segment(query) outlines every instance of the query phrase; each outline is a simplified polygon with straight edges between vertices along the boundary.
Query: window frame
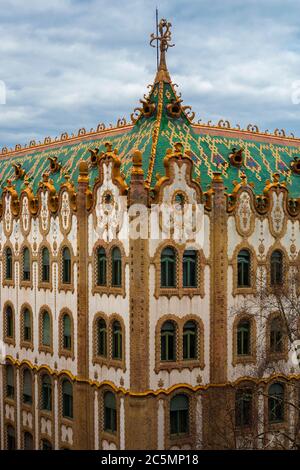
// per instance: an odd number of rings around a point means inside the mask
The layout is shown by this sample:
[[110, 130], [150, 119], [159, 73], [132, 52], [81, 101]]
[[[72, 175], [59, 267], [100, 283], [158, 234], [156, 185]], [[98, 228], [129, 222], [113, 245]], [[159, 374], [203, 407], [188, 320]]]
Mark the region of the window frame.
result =
[[[74, 389], [73, 384], [69, 378], [64, 377], [61, 381], [60, 388], [61, 386], [61, 415], [62, 419], [71, 420], [75, 419], [74, 418]], [[64, 384], [67, 384], [66, 383], [70, 384], [72, 393], [70, 394], [64, 392]], [[69, 402], [66, 401], [66, 397], [69, 397]]]
[[[185, 249], [182, 256], [182, 285], [183, 289], [197, 289], [198, 285], [198, 268], [199, 270], [198, 263], [199, 263], [198, 258], [198, 251], [196, 250], [189, 249]], [[191, 278], [191, 274], [190, 270], [192, 265], [194, 265], [194, 274], [193, 272], [194, 279], [194, 283], [189, 282], [185, 282], [185, 277]], [[193, 253], [193, 255], [186, 254], [189, 252]]]
[[[111, 434], [116, 435], [118, 430], [118, 414], [117, 409], [118, 407], [117, 402], [117, 398], [114, 393], [110, 390], [106, 390], [103, 394], [103, 432]], [[112, 397], [114, 402], [114, 407], [108, 406], [106, 400], [108, 400], [108, 397]], [[108, 427], [107, 423], [109, 423]]]
[[[267, 410], [268, 424], [273, 425], [285, 423], [286, 419], [285, 400], [286, 391], [286, 387], [284, 383], [280, 382], [274, 382], [268, 386], [267, 399]], [[271, 393], [271, 389], [276, 386], [280, 386], [282, 390], [282, 393]], [[275, 413], [280, 409], [280, 417], [275, 417]], [[283, 398], [278, 398], [280, 394]], [[270, 416], [273, 412], [273, 417]]]
[[22, 250], [22, 282], [25, 283], [30, 283], [32, 279], [32, 275], [31, 256], [30, 250], [26, 245]]
[[[41, 276], [40, 278], [41, 284], [50, 284], [51, 280], [51, 260], [49, 248], [47, 246], [43, 246], [41, 249]], [[44, 255], [47, 251], [47, 255], [48, 259], [48, 263], [45, 263], [45, 259]], [[44, 276], [46, 272], [47, 276]]]
[[[160, 332], [160, 363], [171, 363], [176, 362], [177, 358], [177, 339], [178, 331], [177, 324], [171, 320], [167, 320], [161, 325]], [[163, 330], [168, 323], [171, 327], [172, 325], [172, 330], [166, 330], [168, 329]], [[169, 353], [171, 347], [171, 356]], [[169, 344], [171, 337], [171, 345]]]
[[[31, 408], [32, 407], [34, 402], [33, 385], [33, 379], [31, 370], [27, 367], [24, 367], [22, 371], [22, 399], [21, 401], [23, 406], [29, 407]], [[26, 377], [30, 377], [30, 383], [28, 384], [25, 383], [25, 375], [26, 373]], [[28, 391], [27, 390], [27, 386], [30, 387], [30, 395], [24, 392]]]
[[[243, 248], [238, 251], [237, 258], [237, 288], [240, 289], [248, 289], [252, 287], [251, 271], [252, 265], [252, 256], [251, 251], [247, 248]], [[248, 257], [248, 261], [246, 261], [246, 253]], [[247, 278], [245, 282], [245, 277]]]
[[[169, 433], [171, 439], [184, 437], [190, 435], [191, 424], [190, 415], [190, 410], [191, 404], [189, 395], [183, 393], [178, 393], [171, 398], [169, 404]], [[180, 398], [184, 398], [187, 402], [187, 408], [178, 408], [172, 411], [172, 404], [174, 404], [175, 400]], [[186, 425], [186, 429], [182, 431], [181, 427], [183, 423]], [[176, 429], [174, 433], [174, 420], [176, 423]]]
[[[47, 372], [43, 372], [41, 375], [40, 380], [40, 409], [42, 412], [51, 413], [53, 409], [53, 383], [51, 377]], [[45, 383], [45, 379], [47, 379], [49, 383]], [[45, 404], [47, 400], [48, 404], [46, 406]]]
[[251, 427], [253, 424], [253, 417], [254, 405], [253, 390], [249, 387], [243, 387], [236, 390], [235, 395], [235, 426], [239, 428]]
[[[177, 273], [178, 255], [177, 250], [172, 246], [167, 245], [161, 250], [160, 257], [160, 290], [171, 289], [176, 289], [178, 285]], [[170, 275], [170, 271], [172, 271], [171, 277]], [[170, 277], [173, 279], [169, 280], [169, 278]], [[169, 253], [166, 252], [169, 250]]]

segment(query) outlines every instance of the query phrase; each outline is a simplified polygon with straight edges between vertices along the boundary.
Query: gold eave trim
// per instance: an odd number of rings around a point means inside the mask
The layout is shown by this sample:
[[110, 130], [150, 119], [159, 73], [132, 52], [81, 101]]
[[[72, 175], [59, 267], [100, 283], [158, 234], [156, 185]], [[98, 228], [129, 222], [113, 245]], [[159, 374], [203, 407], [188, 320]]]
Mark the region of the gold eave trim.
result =
[[265, 384], [276, 379], [281, 379], [287, 381], [300, 380], [300, 374], [291, 374], [287, 375], [280, 373], [273, 374], [268, 377], [260, 378], [256, 378], [248, 376], [243, 376], [232, 382], [228, 381], [223, 383], [218, 384], [210, 383], [201, 385], [193, 386], [187, 383], [181, 383], [175, 384], [167, 389], [161, 388], [155, 390], [149, 389], [142, 392], [135, 392], [125, 388], [116, 386], [113, 382], [106, 380], [100, 382], [96, 380], [88, 379], [73, 375], [70, 371], [63, 369], [59, 371], [52, 369], [47, 364], [35, 365], [26, 359], [21, 361], [15, 359], [9, 355], [4, 359], [9, 361], [13, 364], [19, 367], [26, 365], [35, 372], [38, 372], [43, 369], [48, 371], [50, 375], [59, 377], [66, 374], [73, 382], [83, 383], [100, 388], [104, 386], [110, 386], [115, 392], [134, 397], [158, 396], [159, 394], [168, 395], [174, 392], [175, 390], [184, 388], [194, 392], [205, 390], [212, 388], [236, 387], [242, 382], [248, 381], [258, 385], [261, 384]]

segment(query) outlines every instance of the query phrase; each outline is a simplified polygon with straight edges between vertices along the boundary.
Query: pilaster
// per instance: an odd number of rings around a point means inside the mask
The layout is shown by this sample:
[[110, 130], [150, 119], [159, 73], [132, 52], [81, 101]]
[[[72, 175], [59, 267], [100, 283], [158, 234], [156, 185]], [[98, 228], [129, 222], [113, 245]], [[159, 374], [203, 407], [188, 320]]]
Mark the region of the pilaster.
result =
[[88, 223], [87, 200], [87, 193], [89, 188], [88, 167], [87, 163], [83, 161], [79, 163], [78, 193], [77, 191], [77, 255], [78, 259], [77, 300], [77, 371], [78, 379], [74, 385], [74, 447], [76, 449], [88, 450], [94, 448], [93, 435], [93, 402], [90, 387], [88, 383], [89, 369], [89, 359], [88, 355], [89, 337], [88, 296]]

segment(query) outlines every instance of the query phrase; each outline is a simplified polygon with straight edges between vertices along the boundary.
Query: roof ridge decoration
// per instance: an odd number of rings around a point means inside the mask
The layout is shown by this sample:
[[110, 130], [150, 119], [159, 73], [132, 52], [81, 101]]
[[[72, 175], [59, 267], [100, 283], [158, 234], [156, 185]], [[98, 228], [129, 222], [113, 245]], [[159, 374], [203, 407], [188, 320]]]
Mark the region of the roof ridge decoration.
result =
[[83, 127], [78, 130], [76, 135], [73, 131], [70, 135], [66, 132], [61, 133], [61, 135], [53, 138], [49, 136], [45, 137], [43, 142], [34, 140], [32, 140], [27, 144], [22, 145], [17, 143], [14, 148], [3, 147], [0, 151], [0, 157], [24, 151], [30, 151], [39, 149], [52, 144], [59, 144], [69, 142], [76, 140], [81, 137], [96, 135], [103, 132], [104, 133], [124, 128], [131, 128], [134, 123], [133, 121], [129, 122], [128, 123], [125, 117], [124, 117], [118, 119], [116, 124], [114, 126], [111, 122], [108, 126], [104, 123], [99, 123], [96, 128], [92, 128], [88, 131]]
[[261, 131], [257, 125], [251, 123], [246, 126], [246, 128], [242, 128], [239, 124], [232, 126], [229, 120], [220, 119], [217, 124], [213, 124], [211, 119], [206, 123], [202, 121], [201, 117], [195, 124], [193, 121], [193, 126], [200, 127], [206, 127], [214, 129], [224, 129], [232, 131], [238, 131], [260, 135], [268, 136], [272, 137], [273, 136], [278, 138], [299, 140], [299, 137], [297, 137], [291, 132], [288, 136], [285, 129], [281, 129], [277, 128], [271, 133], [268, 128], [264, 131]]

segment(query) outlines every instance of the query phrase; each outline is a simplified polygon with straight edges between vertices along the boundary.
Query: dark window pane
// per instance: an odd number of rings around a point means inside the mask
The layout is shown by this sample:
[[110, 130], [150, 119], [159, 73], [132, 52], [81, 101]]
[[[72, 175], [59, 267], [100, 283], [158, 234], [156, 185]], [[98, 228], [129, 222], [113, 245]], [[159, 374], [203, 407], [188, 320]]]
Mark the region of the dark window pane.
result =
[[41, 405], [43, 410], [51, 411], [52, 407], [52, 389], [51, 380], [49, 376], [45, 375], [42, 380], [42, 401]]
[[12, 252], [10, 248], [7, 248], [6, 251], [6, 276], [5, 276], [7, 280], [11, 280], [12, 278]]
[[13, 314], [12, 310], [10, 306], [8, 306], [6, 310], [6, 331], [7, 337], [12, 338], [13, 338]]
[[280, 422], [284, 421], [284, 387], [281, 383], [276, 383], [269, 386], [268, 397], [268, 404], [269, 422]]
[[25, 281], [29, 281], [30, 279], [30, 253], [28, 248], [24, 248], [23, 255], [23, 280]]
[[189, 398], [185, 395], [177, 395], [171, 400], [170, 407], [170, 434], [184, 434], [188, 433], [189, 429]]
[[23, 329], [24, 327], [23, 336], [23, 340], [25, 341], [29, 341], [29, 343], [32, 339], [31, 317], [30, 311], [27, 309], [25, 309], [23, 313]]
[[71, 334], [71, 320], [69, 315], [67, 314], [65, 314], [63, 318], [63, 348], [69, 350], [71, 350], [72, 345]]
[[274, 318], [271, 323], [270, 336], [270, 351], [273, 353], [282, 353], [283, 351], [283, 338], [282, 323], [280, 319], [281, 318]]
[[23, 375], [23, 403], [30, 405], [32, 404], [32, 377], [31, 372], [27, 369], [25, 369]]
[[121, 253], [118, 247], [115, 247], [112, 251], [112, 286], [116, 287], [120, 287], [122, 284], [122, 268]]
[[7, 449], [10, 450], [15, 450], [16, 448], [16, 442], [15, 431], [13, 427], [9, 425], [8, 427], [7, 425]]
[[238, 287], [250, 287], [251, 284], [250, 279], [250, 263], [251, 259], [250, 256], [250, 252], [247, 250], [241, 250], [238, 255]]
[[107, 281], [107, 264], [106, 253], [103, 247], [97, 249], [97, 285], [102, 286], [106, 285]]
[[174, 361], [175, 359], [175, 328], [173, 323], [171, 322], [165, 322], [162, 327], [161, 332], [161, 360], [164, 361]]
[[116, 432], [117, 428], [117, 421], [116, 404], [116, 400], [114, 394], [110, 392], [106, 392], [104, 396], [104, 430], [112, 433]]
[[251, 354], [250, 343], [251, 331], [250, 322], [248, 321], [242, 321], [238, 323], [237, 332], [237, 354], [240, 355], [247, 355]]
[[236, 412], [235, 410], [236, 424], [238, 426], [247, 426], [251, 425], [252, 419], [252, 391], [247, 389], [243, 390], [238, 390], [236, 394]]
[[50, 280], [50, 262], [49, 251], [47, 248], [43, 248], [42, 255], [42, 281], [45, 282], [49, 282]]
[[24, 450], [33, 450], [33, 437], [31, 433], [27, 432], [25, 432], [24, 435]]
[[43, 346], [50, 346], [50, 342], [51, 328], [50, 316], [48, 312], [46, 310], [42, 315], [42, 342]]
[[10, 365], [6, 365], [6, 394], [7, 398], [14, 398], [14, 373], [13, 366]]
[[48, 440], [44, 439], [42, 439], [41, 444], [41, 450], [52, 450], [52, 445]]
[[194, 322], [190, 321], [184, 325], [183, 332], [183, 359], [196, 359], [197, 355], [196, 345], [197, 341], [197, 330], [196, 325]]
[[68, 380], [64, 380], [62, 384], [62, 388], [63, 408], [62, 413], [63, 411], [63, 417], [69, 418], [73, 418], [73, 390], [72, 385]]
[[112, 358], [115, 359], [122, 359], [122, 331], [120, 323], [116, 320], [113, 324], [112, 329]]
[[197, 255], [195, 251], [193, 250], [187, 250], [184, 252], [183, 259], [183, 287], [196, 287], [197, 285]]
[[98, 356], [101, 356], [106, 357], [107, 355], [107, 337], [106, 322], [102, 319], [101, 319], [97, 321], [98, 327]]
[[271, 258], [271, 285], [278, 285], [282, 284], [283, 278], [283, 259], [281, 251], [277, 250], [272, 253]]
[[161, 258], [161, 287], [176, 287], [176, 258], [175, 251], [171, 248], [166, 248], [162, 251]]
[[71, 258], [70, 251], [66, 246], [63, 250], [63, 260], [62, 258], [63, 267], [62, 265], [63, 271], [63, 283], [68, 284], [72, 283], [71, 282]]

